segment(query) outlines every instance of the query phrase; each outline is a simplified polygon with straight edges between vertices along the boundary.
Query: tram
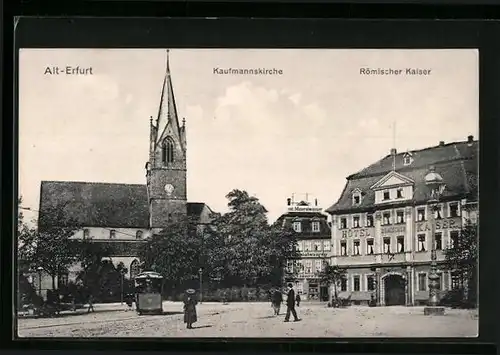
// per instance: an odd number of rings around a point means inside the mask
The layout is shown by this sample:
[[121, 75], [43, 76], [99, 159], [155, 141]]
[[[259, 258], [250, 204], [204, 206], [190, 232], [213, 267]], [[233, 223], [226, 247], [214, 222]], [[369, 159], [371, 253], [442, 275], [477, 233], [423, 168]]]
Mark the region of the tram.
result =
[[147, 314], [163, 314], [163, 277], [158, 273], [150, 271], [146, 271], [141, 273], [135, 277], [136, 308], [138, 315]]

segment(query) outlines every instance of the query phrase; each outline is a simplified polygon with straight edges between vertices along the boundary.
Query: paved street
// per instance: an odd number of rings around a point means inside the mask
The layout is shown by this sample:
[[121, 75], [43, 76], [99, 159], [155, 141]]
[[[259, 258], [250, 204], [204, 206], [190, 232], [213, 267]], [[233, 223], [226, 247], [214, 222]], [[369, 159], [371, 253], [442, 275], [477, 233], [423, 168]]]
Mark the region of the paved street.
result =
[[119, 305], [95, 305], [96, 313], [87, 314], [82, 310], [76, 314], [66, 314], [56, 318], [20, 318], [18, 322], [18, 332], [20, 337], [207, 337], [473, 337], [477, 335], [478, 323], [477, 311], [446, 309], [446, 316], [423, 316], [423, 307], [387, 307], [373, 308], [357, 306], [344, 309], [327, 308], [324, 304], [304, 304], [297, 308], [298, 315], [303, 320], [296, 322], [284, 323], [284, 307], [279, 317], [273, 317], [269, 303], [232, 303], [225, 305], [218, 303], [204, 303], [197, 306], [199, 320], [195, 325], [195, 329], [188, 330], [183, 323], [182, 306], [181, 302], [164, 302], [164, 315], [139, 316], [133, 311], [125, 311], [126, 306]]

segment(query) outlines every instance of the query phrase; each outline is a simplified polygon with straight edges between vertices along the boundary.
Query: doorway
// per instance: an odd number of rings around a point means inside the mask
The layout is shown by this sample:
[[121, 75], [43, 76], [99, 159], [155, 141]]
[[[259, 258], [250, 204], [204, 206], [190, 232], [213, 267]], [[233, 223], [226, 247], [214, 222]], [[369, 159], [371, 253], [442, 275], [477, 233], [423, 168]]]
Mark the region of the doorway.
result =
[[398, 275], [390, 275], [385, 278], [384, 284], [385, 284], [384, 290], [385, 292], [385, 306], [406, 305], [405, 299], [406, 299], [405, 295], [405, 291], [406, 281], [402, 276]]
[[324, 302], [327, 302], [329, 300], [328, 287], [329, 286], [320, 286], [320, 300]]

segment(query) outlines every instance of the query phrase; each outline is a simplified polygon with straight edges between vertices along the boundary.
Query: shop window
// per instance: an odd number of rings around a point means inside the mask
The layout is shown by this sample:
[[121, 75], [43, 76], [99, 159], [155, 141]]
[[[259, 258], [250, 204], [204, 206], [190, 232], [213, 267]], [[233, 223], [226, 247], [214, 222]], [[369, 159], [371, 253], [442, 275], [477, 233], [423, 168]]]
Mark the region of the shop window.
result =
[[383, 225], [390, 225], [391, 223], [391, 213], [389, 212], [384, 212], [383, 215]]
[[353, 250], [354, 248], [353, 252], [355, 252], [352, 254], [356, 255], [360, 255], [360, 241], [354, 241], [353, 244]]
[[417, 250], [420, 252], [425, 252], [426, 250], [426, 238], [424, 234], [420, 234], [419, 236], [418, 234], [418, 243]]
[[353, 277], [353, 291], [360, 291], [360, 276], [357, 276], [357, 275]]
[[346, 277], [342, 277], [341, 280], [341, 292], [343, 292], [347, 291], [347, 281], [348, 281]]
[[347, 227], [347, 219], [345, 218], [340, 218], [340, 228], [342, 229], [346, 229]]
[[372, 227], [373, 225], [373, 216], [372, 214], [368, 214], [367, 216], [366, 223], [366, 227]]
[[391, 251], [391, 242], [390, 238], [383, 238], [384, 252], [384, 253], [389, 254]]
[[353, 219], [353, 227], [355, 228], [359, 228], [360, 226], [360, 217], [358, 216], [354, 216]]
[[346, 256], [347, 254], [347, 246], [346, 242], [341, 242], [340, 244], [341, 248], [340, 246], [340, 253], [341, 251], [340, 255], [342, 256]]
[[436, 250], [442, 250], [442, 233], [440, 232], [435, 234], [435, 246]]
[[368, 239], [366, 243], [367, 243], [367, 254], [370, 255], [374, 254], [374, 240], [372, 239]]
[[417, 211], [417, 221], [425, 221], [425, 208], [418, 208]]
[[400, 224], [404, 224], [404, 211], [397, 211], [396, 217], [397, 219], [397, 223]]
[[375, 289], [375, 277], [372, 275], [368, 275], [367, 278], [367, 290], [370, 291], [374, 291]]
[[403, 253], [405, 251], [404, 244], [404, 236], [398, 236], [397, 239], [397, 252], [399, 253]]
[[421, 274], [418, 274], [418, 290], [421, 291], [426, 291], [427, 289], [427, 274], [423, 273], [419, 273]]

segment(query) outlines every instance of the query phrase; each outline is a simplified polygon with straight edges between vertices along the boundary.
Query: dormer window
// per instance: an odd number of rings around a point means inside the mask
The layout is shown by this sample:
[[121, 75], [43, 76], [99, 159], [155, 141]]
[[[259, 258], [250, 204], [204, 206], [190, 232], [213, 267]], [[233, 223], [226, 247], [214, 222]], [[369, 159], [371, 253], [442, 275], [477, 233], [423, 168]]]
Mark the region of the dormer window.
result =
[[359, 205], [361, 203], [362, 195], [360, 190], [359, 189], [355, 189], [353, 192], [352, 196], [353, 200], [353, 205]]
[[412, 164], [413, 160], [412, 156], [410, 155], [412, 154], [406, 153], [403, 158], [403, 162], [404, 166], [407, 166]]
[[295, 221], [297, 222], [293, 222], [293, 228], [295, 232], [300, 233], [301, 231], [301, 222]]
[[384, 191], [383, 194], [383, 200], [389, 200], [390, 198], [390, 192], [388, 191]]
[[320, 231], [320, 222], [316, 221], [312, 222], [312, 232], [315, 232], [316, 233]]

